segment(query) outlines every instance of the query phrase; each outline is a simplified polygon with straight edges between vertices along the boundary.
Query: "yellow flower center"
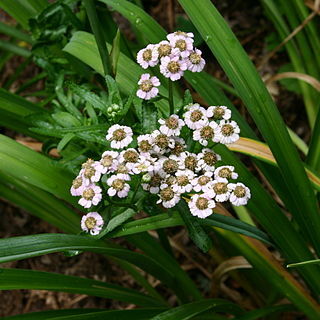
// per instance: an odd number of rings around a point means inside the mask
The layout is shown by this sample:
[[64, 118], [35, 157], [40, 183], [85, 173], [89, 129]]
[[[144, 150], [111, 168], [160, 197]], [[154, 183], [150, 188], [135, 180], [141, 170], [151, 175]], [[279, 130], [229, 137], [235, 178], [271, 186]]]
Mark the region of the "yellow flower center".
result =
[[139, 87], [142, 91], [147, 92], [151, 91], [152, 87], [153, 89], [153, 85], [151, 81], [152, 80], [144, 80], [140, 85]]
[[95, 194], [94, 190], [91, 188], [84, 190], [83, 194], [82, 195], [85, 200], [92, 200]]
[[92, 217], [88, 217], [85, 221], [85, 224], [88, 229], [93, 229], [96, 225], [96, 219]]
[[189, 57], [189, 61], [190, 60], [192, 64], [199, 64], [201, 60], [201, 56], [195, 53], [191, 53]]
[[120, 141], [124, 139], [125, 139], [126, 135], [126, 132], [122, 129], [118, 129], [114, 131], [113, 134], [113, 140]]
[[215, 184], [213, 188], [216, 194], [224, 194], [228, 192], [227, 184], [223, 182], [219, 182]]
[[242, 198], [245, 197], [246, 193], [246, 192], [245, 188], [241, 186], [237, 186], [234, 191], [234, 193], [238, 198]]
[[171, 46], [168, 44], [161, 44], [160, 46], [159, 44], [158, 51], [160, 59], [162, 57], [168, 56], [171, 52]]
[[167, 68], [171, 73], [177, 73], [180, 69], [180, 64], [176, 61], [172, 61], [168, 63]]
[[229, 136], [233, 134], [234, 133], [234, 129], [232, 125], [228, 124], [226, 124], [222, 126], [221, 131], [224, 136]]
[[148, 61], [150, 61], [152, 58], [152, 51], [151, 49], [147, 49], [143, 52], [142, 57], [143, 55], [143, 60]]
[[196, 202], [196, 205], [198, 209], [203, 210], [208, 208], [208, 206], [209, 200], [205, 198], [201, 197], [199, 197]]

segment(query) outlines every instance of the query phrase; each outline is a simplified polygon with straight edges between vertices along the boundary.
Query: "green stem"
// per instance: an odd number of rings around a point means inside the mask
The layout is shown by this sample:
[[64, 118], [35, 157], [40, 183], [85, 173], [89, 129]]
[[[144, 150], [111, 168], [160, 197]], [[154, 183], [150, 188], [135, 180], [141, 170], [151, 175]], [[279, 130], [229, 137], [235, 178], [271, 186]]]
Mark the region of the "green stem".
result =
[[142, 175], [139, 176], [139, 181], [137, 183], [136, 187], [134, 191], [134, 193], [132, 197], [131, 203], [133, 206], [134, 202], [134, 201], [136, 197], [136, 195], [139, 189], [141, 183], [142, 177]]
[[314, 170], [318, 171], [320, 168], [320, 107], [315, 121], [314, 131], [313, 129], [313, 131], [309, 148], [309, 150], [306, 161], [308, 165], [310, 165]]
[[102, 62], [103, 67], [105, 76], [106, 75], [108, 75], [115, 76], [112, 74], [112, 70], [110, 58], [104, 37], [101, 28], [95, 7], [94, 2], [94, 0], [83, 0], [84, 4], [90, 24], [91, 27], [95, 37]]
[[168, 82], [169, 98], [168, 96], [170, 111], [170, 115], [174, 114], [174, 109], [173, 92], [173, 85], [171, 80], [169, 78]]

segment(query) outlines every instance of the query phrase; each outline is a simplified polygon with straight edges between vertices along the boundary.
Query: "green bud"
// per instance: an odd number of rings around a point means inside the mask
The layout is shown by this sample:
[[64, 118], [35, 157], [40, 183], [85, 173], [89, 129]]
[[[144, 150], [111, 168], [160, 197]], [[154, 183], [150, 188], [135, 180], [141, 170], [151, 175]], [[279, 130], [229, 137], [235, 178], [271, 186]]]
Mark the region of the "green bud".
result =
[[143, 175], [142, 178], [142, 182], [147, 183], [151, 181], [151, 175], [147, 173]]
[[120, 110], [120, 106], [117, 104], [112, 104], [112, 106], [111, 106], [114, 111], [119, 111]]

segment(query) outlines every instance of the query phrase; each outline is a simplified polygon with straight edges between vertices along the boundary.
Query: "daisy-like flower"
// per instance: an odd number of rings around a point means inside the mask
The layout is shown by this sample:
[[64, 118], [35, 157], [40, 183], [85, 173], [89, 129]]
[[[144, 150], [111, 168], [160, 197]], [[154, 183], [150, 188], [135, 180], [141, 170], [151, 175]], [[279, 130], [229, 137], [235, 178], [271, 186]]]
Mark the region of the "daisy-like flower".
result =
[[162, 133], [158, 130], [154, 130], [151, 135], [153, 139], [154, 144], [153, 145], [153, 150], [155, 153], [162, 154], [166, 152], [167, 152], [168, 148], [173, 148], [175, 143], [173, 138], [168, 136], [168, 135]]
[[170, 117], [166, 119], [159, 119], [158, 121], [161, 125], [159, 131], [160, 129], [160, 132], [169, 136], [179, 136], [181, 128], [184, 126], [184, 121], [180, 119], [177, 115], [173, 114], [174, 115], [170, 115]]
[[168, 156], [170, 157], [163, 157], [158, 160], [155, 164], [155, 170], [161, 173], [164, 175], [170, 174], [171, 175], [175, 174], [179, 169], [179, 166], [181, 169], [181, 162], [179, 157], [172, 155]]
[[178, 156], [182, 154], [185, 150], [186, 148], [186, 144], [184, 139], [179, 137], [174, 136], [173, 138], [174, 140], [174, 146], [175, 147], [171, 148], [171, 153], [174, 155]]
[[188, 169], [194, 172], [199, 171], [199, 164], [198, 157], [196, 154], [186, 151], [180, 154], [180, 162], [181, 164], [180, 169]]
[[147, 47], [141, 50], [137, 53], [137, 61], [141, 66], [142, 68], [146, 69], [149, 67], [153, 67], [158, 64], [158, 59], [159, 55], [157, 51], [158, 50], [154, 50], [155, 45], [151, 44], [150, 43]]
[[127, 164], [125, 163], [119, 163], [115, 171], [115, 173], [119, 178], [124, 180], [126, 181], [130, 181], [131, 179], [130, 174], [133, 174], [132, 170], [128, 168]]
[[210, 106], [207, 110], [207, 116], [208, 118], [212, 118], [215, 120], [220, 120], [225, 119], [223, 120], [228, 120], [231, 118], [231, 114], [232, 114], [231, 110], [229, 109], [225, 106]]
[[191, 199], [188, 203], [189, 208], [192, 215], [203, 219], [209, 216], [213, 213], [213, 209], [215, 206], [215, 202], [209, 195], [205, 194], [196, 194], [191, 197]]
[[172, 187], [166, 187], [161, 190], [160, 191], [159, 195], [159, 199], [157, 202], [158, 204], [161, 203], [163, 207], [167, 208], [171, 208], [175, 206], [180, 200], [180, 195], [177, 193], [173, 191]]
[[79, 204], [85, 208], [89, 208], [93, 205], [95, 206], [100, 202], [102, 198], [102, 194], [101, 193], [102, 191], [100, 187], [93, 184], [88, 186], [82, 191], [81, 198], [78, 202]]
[[205, 171], [213, 171], [215, 170], [215, 166], [218, 161], [221, 160], [221, 156], [217, 154], [213, 151], [207, 148], [203, 148], [201, 153], [198, 154], [198, 164], [201, 169]]
[[164, 177], [164, 175], [159, 173], [160, 172], [152, 171], [154, 172], [149, 172], [150, 177], [150, 181], [146, 183], [143, 183], [142, 186], [144, 190], [148, 191], [153, 194], [158, 194], [160, 190], [160, 187], [163, 181]]
[[181, 194], [184, 193], [189, 192], [191, 191], [193, 187], [191, 183], [195, 175], [195, 173], [190, 170], [178, 170], [175, 174], [175, 182], [172, 186], [173, 191]]
[[225, 144], [230, 144], [236, 142], [239, 138], [240, 129], [236, 122], [235, 121], [231, 121], [221, 120], [216, 135], [219, 140], [220, 143]]
[[193, 187], [194, 191], [199, 192], [201, 191], [204, 192], [209, 184], [213, 181], [212, 177], [213, 173], [209, 171], [207, 171], [202, 175], [193, 179], [192, 182]]
[[125, 182], [127, 181], [123, 179], [121, 175], [112, 175], [107, 181], [107, 185], [110, 187], [107, 192], [109, 196], [113, 196], [117, 195], [119, 198], [123, 198], [127, 197], [128, 193], [129, 193], [130, 187], [128, 183]]
[[96, 165], [100, 163], [91, 159], [89, 159], [84, 163], [82, 164], [82, 168], [80, 171], [79, 175], [81, 175], [83, 180], [84, 185], [87, 186], [95, 182], [97, 182], [99, 181], [101, 176], [101, 172], [100, 172], [96, 169]]
[[194, 51], [190, 52], [190, 55], [189, 55], [187, 60], [188, 70], [192, 72], [201, 72], [203, 69], [205, 65], [205, 61], [201, 56], [202, 52], [198, 49], [195, 48]]
[[216, 136], [215, 133], [218, 126], [216, 122], [212, 121], [200, 128], [195, 130], [193, 133], [193, 140], [197, 141], [204, 146], [207, 146], [209, 141], [218, 142], [220, 142], [219, 141]]
[[[231, 188], [229, 183], [227, 179], [223, 178], [219, 178], [215, 180], [208, 186], [207, 185], [206, 193], [207, 193], [212, 196], [212, 195], [216, 195], [214, 197], [217, 202], [223, 202], [228, 201], [231, 193]], [[212, 192], [213, 190], [213, 194]]]
[[132, 137], [133, 133], [131, 128], [127, 126], [121, 126], [117, 124], [115, 124], [108, 129], [108, 132], [106, 136], [106, 139], [111, 141], [111, 147], [115, 149], [121, 149], [127, 146], [131, 143], [133, 139]]
[[154, 50], [156, 50], [158, 55], [161, 60], [162, 58], [170, 55], [172, 51], [172, 48], [169, 42], [170, 41], [163, 40], [154, 46]]
[[216, 168], [214, 172], [214, 178], [216, 179], [220, 178], [231, 179], [237, 179], [238, 175], [235, 171], [234, 173], [234, 167], [232, 166], [221, 166], [217, 168]]
[[86, 232], [90, 232], [91, 235], [95, 235], [99, 234], [102, 229], [104, 223], [103, 219], [100, 214], [99, 214], [96, 212], [90, 212], [82, 217], [81, 222], [81, 226], [82, 230]]
[[125, 163], [127, 168], [130, 170], [132, 170], [138, 162], [139, 160], [139, 153], [133, 148], [128, 148], [120, 153], [119, 159], [119, 163]]
[[170, 41], [170, 45], [171, 45], [173, 49], [174, 47], [173, 54], [178, 54], [183, 58], [187, 58], [193, 50], [193, 40], [192, 38], [188, 38], [181, 36], [176, 36], [171, 40]]
[[208, 123], [208, 119], [206, 115], [206, 110], [198, 104], [194, 104], [188, 108], [188, 111], [184, 113], [185, 124], [191, 129], [194, 130], [199, 129]]
[[248, 201], [251, 197], [251, 194], [250, 189], [243, 184], [241, 183], [237, 183], [235, 184], [229, 184], [229, 186], [232, 191], [230, 195], [229, 201], [234, 205], [237, 206], [246, 205]]
[[160, 86], [160, 82], [158, 78], [154, 76], [151, 77], [150, 74], [146, 73], [147, 74], [142, 74], [139, 81], [138, 80], [139, 89], [138, 89], [136, 94], [139, 98], [147, 100], [149, 100], [157, 96], [159, 91], [158, 86]]
[[80, 196], [85, 188], [85, 184], [84, 186], [83, 180], [81, 176], [78, 176], [77, 178], [73, 180], [72, 185], [70, 191], [72, 196]]
[[148, 154], [152, 151], [153, 147], [153, 140], [154, 140], [151, 134], [147, 134], [143, 135], [139, 135], [137, 138], [138, 146], [138, 150], [144, 155]]
[[172, 82], [173, 81], [179, 80], [183, 75], [185, 70], [187, 70], [187, 64], [185, 60], [180, 60], [180, 57], [171, 55], [172, 56], [167, 56], [161, 59], [160, 70], [160, 71], [166, 78], [170, 78]]
[[189, 33], [181, 31], [177, 31], [172, 33], [171, 33], [167, 35], [167, 39], [170, 41], [171, 41], [177, 37], [182, 37], [186, 39], [193, 39], [194, 35], [193, 33], [189, 32]]
[[99, 172], [102, 174], [104, 174], [114, 172], [118, 164], [118, 160], [117, 160], [119, 153], [115, 151], [105, 151], [102, 155], [102, 156], [101, 160], [94, 165], [94, 168]]
[[132, 171], [134, 174], [138, 174], [146, 172], [150, 172], [154, 170], [154, 159], [150, 156], [146, 156], [140, 155], [139, 159], [132, 169]]

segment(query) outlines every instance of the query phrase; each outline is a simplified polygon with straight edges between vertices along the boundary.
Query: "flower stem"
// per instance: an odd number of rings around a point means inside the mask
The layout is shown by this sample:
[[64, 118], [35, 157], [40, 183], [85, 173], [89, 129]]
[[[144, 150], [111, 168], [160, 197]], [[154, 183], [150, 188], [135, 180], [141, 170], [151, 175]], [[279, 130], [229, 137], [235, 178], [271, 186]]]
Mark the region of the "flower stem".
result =
[[169, 79], [168, 83], [169, 95], [169, 99], [168, 97], [169, 103], [169, 108], [170, 106], [169, 112], [170, 110], [170, 115], [174, 114], [174, 109], [173, 92], [173, 84], [171, 80]]

